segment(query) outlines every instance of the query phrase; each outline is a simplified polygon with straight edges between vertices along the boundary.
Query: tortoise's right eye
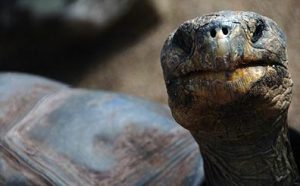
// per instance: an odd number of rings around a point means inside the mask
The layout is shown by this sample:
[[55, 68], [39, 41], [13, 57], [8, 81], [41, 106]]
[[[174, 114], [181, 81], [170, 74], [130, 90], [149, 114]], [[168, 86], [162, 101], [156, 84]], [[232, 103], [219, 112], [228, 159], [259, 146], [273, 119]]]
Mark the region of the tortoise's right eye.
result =
[[265, 30], [265, 24], [261, 21], [260, 20], [256, 26], [254, 33], [253, 32], [251, 40], [253, 44], [254, 43], [258, 41], [263, 35], [263, 31]]
[[173, 43], [178, 47], [183, 50], [186, 55], [190, 55], [192, 51], [193, 45], [193, 39], [191, 35], [192, 35], [188, 24], [183, 24], [177, 29], [173, 37]]

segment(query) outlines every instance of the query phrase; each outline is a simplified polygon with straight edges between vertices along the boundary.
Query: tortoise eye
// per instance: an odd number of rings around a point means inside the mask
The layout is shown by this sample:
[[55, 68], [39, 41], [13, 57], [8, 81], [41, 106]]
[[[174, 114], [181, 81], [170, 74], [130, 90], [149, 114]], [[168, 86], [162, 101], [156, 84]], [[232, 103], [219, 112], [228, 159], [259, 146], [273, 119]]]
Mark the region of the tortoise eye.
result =
[[174, 44], [178, 46], [179, 48], [183, 50], [186, 55], [189, 55], [191, 53], [193, 46], [193, 38], [192, 38], [190, 29], [188, 24], [184, 24], [180, 26], [175, 33], [173, 39]]
[[257, 25], [253, 34], [252, 33], [252, 37], [251, 41], [254, 43], [258, 41], [262, 36], [263, 34], [264, 29], [265, 31], [265, 24], [261, 21], [259, 21]]

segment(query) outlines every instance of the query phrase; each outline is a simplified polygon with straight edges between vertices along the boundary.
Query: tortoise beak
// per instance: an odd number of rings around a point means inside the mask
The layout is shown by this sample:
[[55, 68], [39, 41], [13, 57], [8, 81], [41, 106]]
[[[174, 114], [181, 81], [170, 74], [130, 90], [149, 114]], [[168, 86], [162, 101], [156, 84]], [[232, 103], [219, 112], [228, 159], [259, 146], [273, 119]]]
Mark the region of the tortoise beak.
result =
[[212, 22], [198, 29], [196, 39], [196, 48], [193, 61], [196, 63], [200, 63], [199, 65], [199, 69], [204, 70], [222, 71], [227, 70], [232, 70], [236, 68], [242, 60], [241, 60], [244, 52], [244, 48], [247, 42], [245, 41], [246, 35], [240, 25], [235, 23], [229, 22], [220, 22]]
[[231, 33], [230, 31], [231, 29], [232, 28], [227, 25], [222, 25], [221, 23], [217, 24], [213, 23], [213, 25], [210, 29], [209, 34], [210, 36], [208, 40], [205, 40], [212, 46], [214, 46], [213, 50], [215, 50], [215, 54], [216, 58], [222, 58], [227, 57], [230, 51], [230, 45], [229, 36]]

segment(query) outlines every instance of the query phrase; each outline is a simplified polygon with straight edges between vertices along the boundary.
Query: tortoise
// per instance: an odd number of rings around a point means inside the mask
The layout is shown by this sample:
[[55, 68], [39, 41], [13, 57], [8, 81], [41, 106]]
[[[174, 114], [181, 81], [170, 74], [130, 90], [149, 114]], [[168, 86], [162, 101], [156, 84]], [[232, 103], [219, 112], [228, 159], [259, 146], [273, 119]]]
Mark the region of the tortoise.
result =
[[195, 18], [184, 23], [167, 38], [161, 52], [161, 63], [168, 93], [170, 110], [168, 106], [117, 93], [70, 88], [66, 85], [40, 77], [25, 74], [11, 73], [0, 73], [0, 129], [1, 135], [0, 150], [0, 185], [201, 185], [205, 179], [206, 185], [290, 185], [298, 182], [299, 175], [287, 133], [287, 113], [291, 98], [292, 81], [287, 69], [286, 38], [275, 22], [268, 18], [252, 12], [221, 11]]
[[189, 130], [191, 134], [198, 143], [204, 162], [205, 179], [208, 185], [291, 185], [299, 182], [299, 174], [288, 136], [287, 113], [291, 102], [293, 82], [288, 71], [286, 36], [276, 23], [270, 19], [252, 12], [243, 12], [221, 11], [188, 21], [181, 25], [167, 40], [162, 50], [161, 61], [166, 85], [169, 97], [169, 104], [174, 118], [180, 125]]

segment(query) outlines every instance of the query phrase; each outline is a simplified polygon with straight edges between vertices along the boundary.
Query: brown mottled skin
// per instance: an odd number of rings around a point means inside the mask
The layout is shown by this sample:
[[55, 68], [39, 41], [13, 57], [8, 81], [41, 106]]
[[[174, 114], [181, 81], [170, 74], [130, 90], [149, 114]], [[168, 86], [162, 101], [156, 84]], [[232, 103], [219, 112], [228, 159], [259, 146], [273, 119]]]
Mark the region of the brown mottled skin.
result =
[[291, 185], [296, 183], [299, 176], [287, 134], [287, 112], [291, 101], [292, 81], [287, 68], [287, 53], [286, 39], [284, 34], [275, 22], [268, 18], [252, 12], [221, 11], [193, 19], [184, 23], [174, 32], [167, 39], [161, 53], [161, 62], [169, 98], [169, 103], [173, 116], [178, 123], [190, 131], [197, 142], [204, 160], [204, 166], [207, 185]]

